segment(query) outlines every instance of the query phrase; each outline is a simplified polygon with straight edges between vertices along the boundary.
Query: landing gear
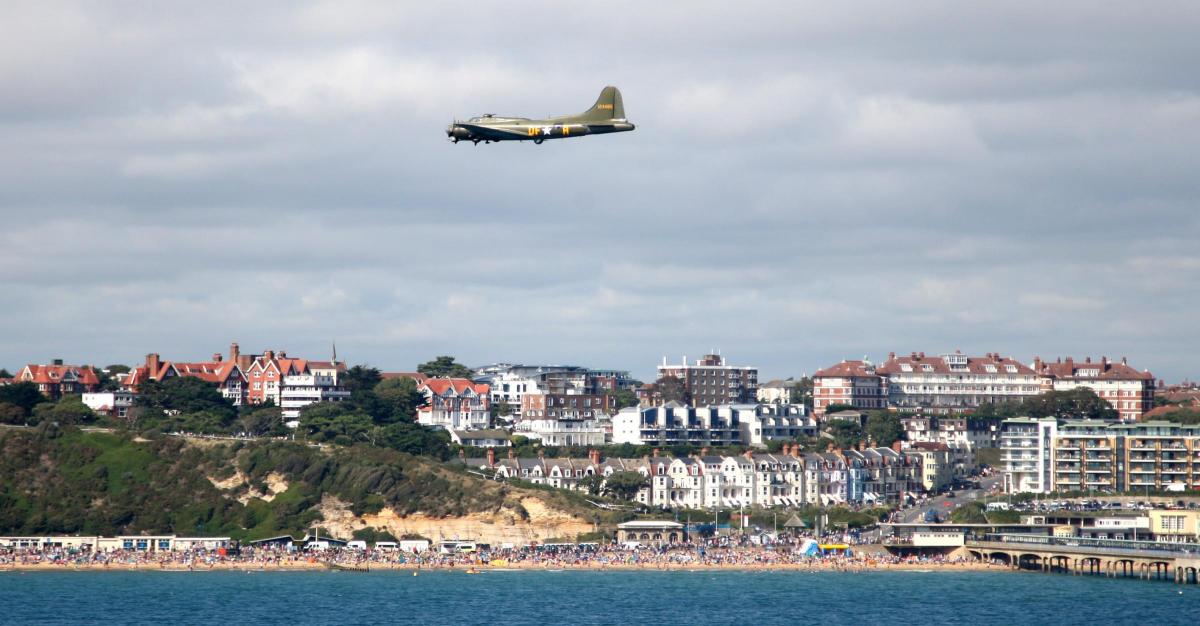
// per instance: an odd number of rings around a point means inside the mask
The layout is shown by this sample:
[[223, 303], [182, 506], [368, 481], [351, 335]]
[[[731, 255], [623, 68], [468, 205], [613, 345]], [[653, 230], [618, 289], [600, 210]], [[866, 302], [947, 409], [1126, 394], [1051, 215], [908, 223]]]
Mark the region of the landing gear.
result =
[[540, 145], [542, 144], [544, 140], [539, 138], [540, 139], [534, 139], [535, 146], [536, 145]]
[[478, 145], [480, 141], [480, 139], [474, 139], [472, 140], [475, 145]]

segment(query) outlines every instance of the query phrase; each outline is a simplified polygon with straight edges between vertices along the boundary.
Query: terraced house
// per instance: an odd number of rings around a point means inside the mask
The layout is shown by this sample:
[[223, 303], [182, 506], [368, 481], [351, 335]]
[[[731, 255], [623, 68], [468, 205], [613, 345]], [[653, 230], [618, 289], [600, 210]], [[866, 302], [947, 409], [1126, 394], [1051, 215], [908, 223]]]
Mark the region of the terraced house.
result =
[[65, 365], [61, 359], [55, 359], [48, 365], [28, 364], [18, 372], [14, 378], [14, 382], [29, 382], [35, 384], [43, 395], [52, 400], [59, 400], [63, 395], [81, 394], [96, 391], [99, 387], [99, 379], [93, 368], [70, 365]]

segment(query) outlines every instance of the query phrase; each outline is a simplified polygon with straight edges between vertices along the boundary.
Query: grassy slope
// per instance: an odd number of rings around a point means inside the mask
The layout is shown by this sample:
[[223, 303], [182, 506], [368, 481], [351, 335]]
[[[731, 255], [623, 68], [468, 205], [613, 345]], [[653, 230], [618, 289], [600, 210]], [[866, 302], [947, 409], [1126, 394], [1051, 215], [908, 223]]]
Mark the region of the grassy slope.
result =
[[[0, 433], [0, 534], [70, 533], [109, 534], [140, 531], [186, 534], [226, 534], [239, 538], [254, 538], [286, 533], [300, 534], [320, 517], [314, 508], [326, 493], [350, 504], [354, 513], [373, 512], [387, 506], [402, 514], [420, 512], [439, 517], [493, 512], [505, 507], [524, 516], [520, 500], [533, 496], [545, 502], [548, 507], [593, 520], [598, 513], [577, 494], [518, 488], [476, 478], [443, 465], [390, 450], [361, 446], [320, 450], [287, 441], [195, 447], [171, 438], [139, 443], [121, 435], [70, 431], [59, 434], [12, 430]], [[281, 474], [290, 486], [269, 503], [254, 497], [241, 504], [236, 497], [260, 491], [270, 473]], [[208, 478], [227, 478], [241, 471], [247, 481], [229, 492], [216, 488]]]

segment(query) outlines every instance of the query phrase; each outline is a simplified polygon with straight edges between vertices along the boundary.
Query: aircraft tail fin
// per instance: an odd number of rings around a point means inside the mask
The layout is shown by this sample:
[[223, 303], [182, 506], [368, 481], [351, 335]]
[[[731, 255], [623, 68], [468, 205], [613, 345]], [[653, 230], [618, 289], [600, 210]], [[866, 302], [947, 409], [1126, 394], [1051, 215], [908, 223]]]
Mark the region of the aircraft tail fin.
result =
[[614, 119], [625, 119], [625, 114], [621, 92], [614, 86], [605, 86], [595, 104], [587, 111], [578, 116], [581, 121], [598, 121]]

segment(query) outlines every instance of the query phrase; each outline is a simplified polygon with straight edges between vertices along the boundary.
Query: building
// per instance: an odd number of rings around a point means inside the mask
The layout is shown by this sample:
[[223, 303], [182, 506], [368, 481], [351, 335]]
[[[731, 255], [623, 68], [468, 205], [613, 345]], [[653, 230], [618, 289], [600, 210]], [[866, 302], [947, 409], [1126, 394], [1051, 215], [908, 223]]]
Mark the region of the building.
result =
[[980, 420], [962, 416], [950, 415], [933, 415], [907, 414], [900, 419], [905, 432], [905, 440], [912, 441], [938, 442], [949, 444], [967, 444], [974, 450], [999, 447], [1000, 426], [992, 420]]
[[613, 419], [613, 444], [655, 445], [664, 446], [685, 444], [725, 446], [742, 444], [740, 418], [753, 416], [753, 405], [714, 407], [699, 407], [683, 405], [673, 401], [657, 407], [622, 409]]
[[683, 525], [677, 522], [667, 521], [635, 520], [618, 524], [618, 542], [625, 544], [638, 544], [648, 546], [655, 546], [689, 541]]
[[1059, 492], [1118, 492], [1185, 491], [1200, 490], [1200, 425], [1185, 425], [1169, 422], [1120, 423], [1097, 420], [1058, 421], [1053, 419], [1034, 420], [1022, 418], [1002, 422], [1002, 458], [1005, 462], [1005, 485], [1008, 490], [1040, 493]]
[[1150, 530], [1156, 541], [1161, 541], [1187, 543], [1195, 543], [1200, 541], [1200, 511], [1188, 510], [1162, 510], [1156, 509], [1149, 511], [1149, 522]]
[[245, 374], [237, 362], [237, 354], [236, 349], [231, 352], [231, 359], [225, 360], [220, 353], [213, 354], [212, 359], [206, 362], [180, 362], [163, 360], [158, 353], [147, 354], [144, 365], [132, 369], [121, 384], [124, 389], [136, 393], [146, 381], [162, 381], [177, 377], [193, 377], [210, 384], [218, 390], [226, 400], [236, 406], [240, 406], [245, 402], [247, 387]]
[[657, 369], [659, 378], [670, 376], [680, 380], [693, 405], [698, 406], [754, 403], [757, 397], [758, 371], [755, 367], [734, 366], [726, 365], [722, 355], [708, 354], [690, 366], [684, 356], [680, 365], [668, 365], [665, 356], [662, 363]]
[[1155, 378], [1149, 371], [1139, 371], [1128, 365], [1124, 356], [1118, 363], [1103, 356], [1094, 363], [1090, 357], [1079, 363], [1070, 357], [1060, 358], [1052, 363], [1035, 358], [1033, 368], [1041, 378], [1041, 391], [1069, 391], [1079, 388], [1090, 389], [1116, 409], [1122, 421], [1137, 421], [1154, 408]]
[[887, 384], [883, 377], [878, 374], [875, 367], [870, 361], [864, 359], [844, 361], [836, 365], [819, 370], [813, 376], [813, 412], [819, 418], [824, 415], [830, 405], [845, 405], [861, 410], [882, 409], [887, 408]]
[[920, 475], [921, 487], [924, 491], [934, 493], [944, 490], [952, 484], [955, 475], [951, 449], [947, 444], [927, 442], [911, 442], [904, 452], [918, 457], [921, 469]]
[[792, 378], [772, 380], [759, 386], [756, 393], [756, 401], [760, 404], [790, 404], [792, 401], [792, 392], [797, 382]]
[[937, 414], [972, 411], [985, 403], [999, 403], [1024, 400], [1042, 392], [1039, 375], [1031, 368], [1013, 359], [991, 352], [982, 357], [969, 357], [958, 352], [929, 358], [922, 352], [914, 352], [903, 357], [891, 352], [887, 361], [876, 369], [877, 373], [887, 379], [887, 406], [902, 411], [920, 411]]
[[676, 508], [707, 509], [797, 507], [815, 504], [866, 504], [882, 502], [896, 503], [921, 490], [921, 468], [916, 456], [885, 448], [870, 448], [822, 453], [801, 453], [799, 445], [790, 444], [777, 454], [747, 452], [738, 456], [710, 455], [707, 448], [690, 457], [662, 457], [656, 449], [652, 455], [638, 459], [602, 459], [598, 451], [590, 451], [588, 459], [513, 458], [498, 459], [491, 449], [485, 458], [465, 458], [460, 461], [469, 467], [493, 472], [498, 480], [514, 478], [565, 489], [587, 489], [583, 480], [591, 476], [606, 478], [619, 471], [641, 473], [647, 484], [635, 496], [639, 504], [667, 509]]
[[1057, 432], [1058, 422], [1054, 419], [1016, 418], [1002, 421], [1000, 434], [1001, 459], [1004, 475], [1003, 488], [1006, 493], [1048, 493], [1053, 483], [1051, 452]]
[[94, 392], [82, 394], [82, 402], [98, 415], [121, 418], [127, 417], [129, 409], [133, 406], [136, 395], [132, 392], [119, 390], [110, 392]]
[[339, 402], [350, 398], [352, 394], [342, 386], [339, 379], [340, 370], [328, 362], [322, 363], [309, 363], [308, 372], [290, 374], [283, 377], [279, 391], [279, 404], [283, 419], [292, 427], [298, 426], [301, 409], [309, 405], [322, 402]]
[[633, 388], [634, 382], [627, 371], [595, 369], [569, 365], [527, 365], [499, 363], [479, 368], [475, 371], [474, 382], [490, 385], [492, 404], [497, 407], [506, 407], [513, 415], [520, 412], [525, 394], [543, 393], [559, 394], [604, 395], [610, 391]]
[[508, 432], [500, 429], [464, 430], [451, 430], [449, 432], [452, 443], [463, 446], [484, 448], [507, 447], [511, 446]]
[[92, 368], [87, 366], [65, 365], [61, 359], [55, 359], [48, 365], [28, 364], [18, 372], [14, 378], [14, 382], [29, 382], [35, 384], [40, 392], [50, 400], [59, 400], [65, 395], [81, 394], [98, 391], [100, 383], [98, 376]]
[[800, 437], [815, 437], [818, 433], [818, 426], [815, 420], [809, 417], [807, 407], [801, 404], [777, 403], [779, 404], [755, 404], [753, 419], [748, 415], [739, 420], [742, 442], [753, 447], [765, 447], [768, 441], [793, 441]]
[[468, 379], [454, 378], [430, 378], [418, 387], [426, 396], [426, 404], [418, 408], [417, 413], [418, 423], [427, 426], [449, 430], [470, 430], [487, 428], [491, 425], [490, 410], [490, 387], [486, 384], [477, 384]]

